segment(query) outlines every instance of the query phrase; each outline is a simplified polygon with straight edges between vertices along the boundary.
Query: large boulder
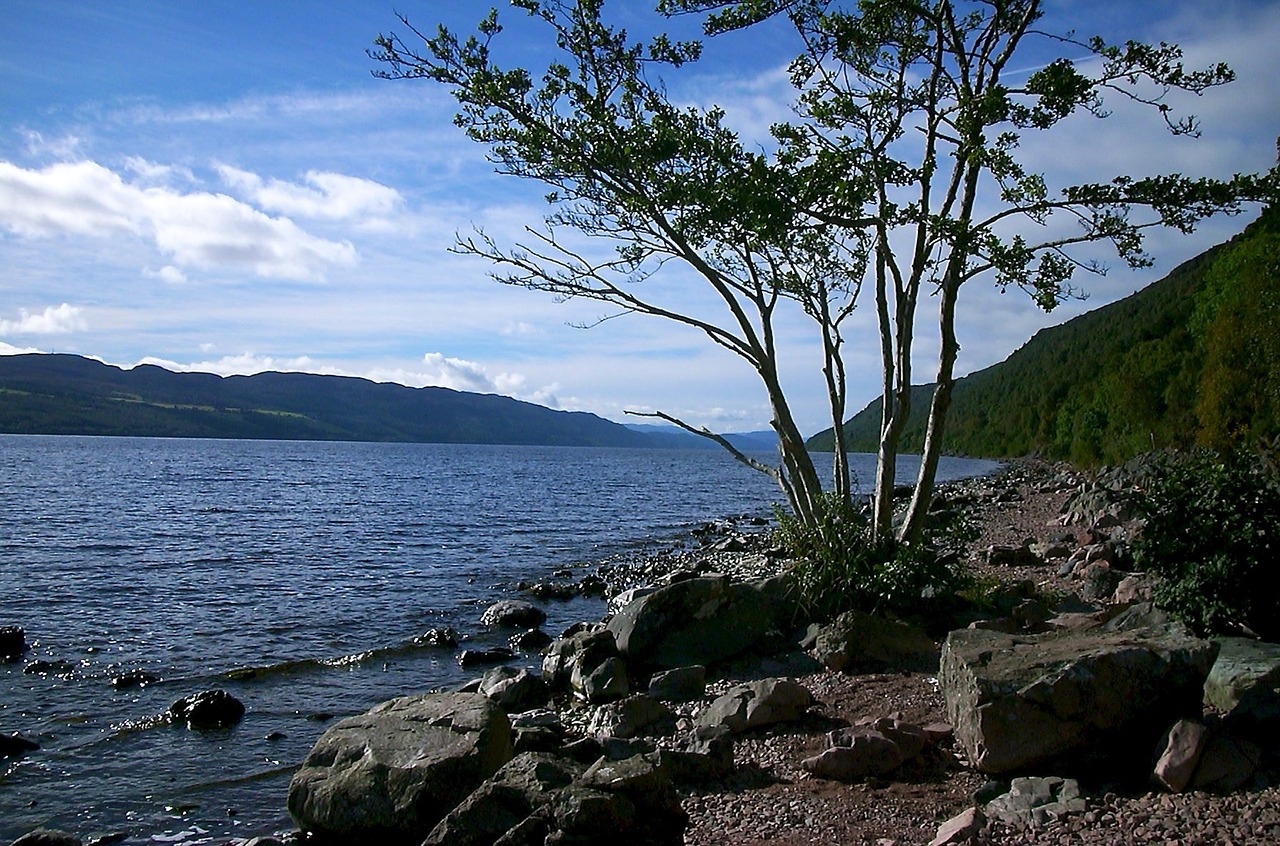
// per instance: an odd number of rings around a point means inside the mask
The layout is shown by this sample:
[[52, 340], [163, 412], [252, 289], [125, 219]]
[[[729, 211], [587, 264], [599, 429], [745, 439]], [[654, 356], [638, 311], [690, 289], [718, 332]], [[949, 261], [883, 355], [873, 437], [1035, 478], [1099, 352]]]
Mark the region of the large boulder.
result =
[[1214, 638], [1220, 646], [1220, 651], [1205, 683], [1204, 700], [1206, 704], [1226, 714], [1227, 721], [1236, 729], [1270, 743], [1280, 739], [1280, 645], [1236, 637]]
[[602, 627], [588, 629], [555, 640], [548, 649], [543, 659], [542, 670], [543, 679], [555, 690], [567, 690], [577, 697], [591, 703], [612, 701], [627, 696], [629, 685], [625, 662], [620, 656], [612, 633]]
[[728, 577], [704, 577], [689, 579], [666, 586], [625, 606], [607, 623], [620, 652], [633, 662], [653, 667], [669, 669], [697, 664], [708, 664], [734, 657], [762, 639], [774, 628], [774, 608], [758, 589], [749, 585], [731, 582]]
[[1012, 635], [978, 628], [951, 632], [943, 648], [939, 681], [957, 741], [975, 768], [988, 773], [1010, 772], [1055, 761], [1070, 766], [1124, 760], [1146, 764], [1164, 729], [1179, 718], [1200, 716], [1203, 685], [1217, 652], [1217, 644], [1191, 636], [1182, 626], [1161, 629], [1065, 631], [1039, 635]]
[[586, 769], [568, 759], [544, 753], [524, 753], [515, 757], [472, 793], [433, 828], [422, 846], [490, 846], [510, 830], [517, 827], [536, 811], [553, 801], [557, 791], [567, 787]]
[[813, 702], [813, 697], [809, 690], [798, 683], [785, 679], [766, 679], [734, 687], [718, 698], [698, 717], [697, 725], [704, 727], [722, 726], [733, 733], [799, 719]]
[[288, 809], [303, 832], [344, 842], [420, 843], [432, 827], [512, 757], [511, 723], [498, 705], [481, 694], [441, 693], [401, 697], [382, 703], [366, 713], [342, 720], [324, 733], [295, 774], [289, 788]]
[[519, 844], [586, 844], [609, 843], [615, 846], [679, 846], [688, 820], [670, 780], [654, 756], [633, 756], [617, 762], [602, 758], [586, 769], [568, 760], [550, 755], [519, 755], [465, 799], [428, 834], [423, 846], [515, 846]]
[[859, 611], [850, 611], [842, 614], [832, 623], [817, 630], [809, 654], [833, 671], [899, 668], [933, 670], [937, 665], [938, 650], [933, 640], [921, 630], [899, 621]]

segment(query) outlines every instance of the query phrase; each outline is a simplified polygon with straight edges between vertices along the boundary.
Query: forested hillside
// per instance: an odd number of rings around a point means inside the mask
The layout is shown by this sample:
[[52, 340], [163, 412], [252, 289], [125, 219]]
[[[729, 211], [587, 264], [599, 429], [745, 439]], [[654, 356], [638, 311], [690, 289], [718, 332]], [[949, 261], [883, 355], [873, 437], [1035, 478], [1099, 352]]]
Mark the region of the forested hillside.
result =
[[[1127, 298], [1040, 332], [1003, 362], [957, 381], [944, 449], [953, 454], [1007, 457], [1037, 452], [1083, 464], [1112, 463], [1156, 447], [1220, 446], [1254, 438], [1271, 438], [1280, 433], [1280, 211], [1270, 208], [1240, 236], [1187, 262], [1161, 280]], [[876, 451], [880, 415], [878, 399], [845, 424], [853, 451]], [[918, 449], [922, 441], [930, 387], [918, 388], [904, 442], [908, 449]], [[813, 449], [831, 449], [830, 430], [810, 440]]]
[[149, 364], [127, 370], [72, 355], [0, 355], [0, 433], [120, 435], [190, 437], [609, 446], [654, 446], [648, 437], [591, 414], [562, 412], [500, 396], [469, 393], [434, 387], [412, 388], [355, 378], [295, 373], [272, 373], [224, 377], [202, 373], [175, 373]]

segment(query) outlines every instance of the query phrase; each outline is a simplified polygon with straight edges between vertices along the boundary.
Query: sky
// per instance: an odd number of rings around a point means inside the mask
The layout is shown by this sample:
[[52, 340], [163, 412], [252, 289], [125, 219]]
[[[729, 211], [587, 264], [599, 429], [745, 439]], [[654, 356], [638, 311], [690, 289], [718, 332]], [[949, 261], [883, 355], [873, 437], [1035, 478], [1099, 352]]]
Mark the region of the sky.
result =
[[[452, 124], [455, 102], [434, 82], [375, 79], [378, 64], [365, 53], [379, 33], [406, 33], [397, 12], [428, 33], [440, 22], [466, 34], [494, 3], [445, 0], [96, 0], [6, 0], [0, 35], [0, 353], [73, 352], [127, 368], [141, 363], [226, 375], [278, 370], [350, 375], [411, 385], [504, 394], [559, 409], [588, 411], [625, 423], [625, 410], [665, 412], [723, 432], [766, 429], [770, 413], [754, 372], [692, 330], [633, 314], [583, 329], [608, 313], [601, 306], [498, 285], [485, 261], [449, 251], [456, 237], [479, 228], [507, 244], [548, 214], [544, 187], [494, 173], [484, 151]], [[1046, 22], [1079, 35], [1180, 43], [1190, 65], [1228, 61], [1238, 81], [1174, 106], [1201, 116], [1201, 138], [1170, 138], [1155, 115], [1114, 102], [1107, 120], [1073, 118], [1050, 136], [1024, 143], [1023, 154], [1052, 184], [1171, 172], [1223, 177], [1272, 167], [1279, 133], [1280, 2], [1050, 0]], [[1137, 291], [1198, 252], [1239, 232], [1257, 212], [1209, 221], [1191, 236], [1162, 231], [1148, 237], [1155, 268], [1134, 272], [1113, 258], [1109, 274], [1075, 279], [1090, 296], [1044, 314], [1024, 295], [977, 279], [962, 292], [958, 328], [961, 374], [1001, 361], [1039, 330]], [[710, 40], [703, 60], [663, 77], [673, 99], [701, 106], [720, 105], [742, 138], [767, 146], [769, 124], [787, 118], [791, 93], [784, 69], [794, 47], [778, 26]], [[796, 320], [782, 323], [783, 375], [801, 428], [809, 434], [829, 426], [817, 352]], [[878, 343], [869, 304], [857, 315], [849, 342], [850, 413], [878, 394]], [[545, 33], [518, 11], [500, 6], [500, 54], [507, 64], [540, 69], [555, 55]], [[611, 0], [605, 16], [637, 33], [696, 34], [698, 21], [656, 19], [651, 0]], [[674, 266], [651, 283], [673, 305], [703, 308], [698, 281]], [[931, 301], [921, 315], [917, 373], [931, 373], [936, 358]]]

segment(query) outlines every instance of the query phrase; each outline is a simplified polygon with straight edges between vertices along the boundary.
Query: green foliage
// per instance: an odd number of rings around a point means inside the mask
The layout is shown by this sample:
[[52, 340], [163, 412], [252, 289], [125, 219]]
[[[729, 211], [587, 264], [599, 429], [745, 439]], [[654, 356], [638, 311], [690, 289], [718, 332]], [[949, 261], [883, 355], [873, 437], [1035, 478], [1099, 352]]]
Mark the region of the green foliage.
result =
[[[1183, 264], [1163, 279], [1125, 299], [1040, 332], [1004, 362], [961, 379], [956, 384], [944, 448], [950, 453], [1004, 457], [1038, 452], [1081, 465], [1117, 464], [1154, 449], [1204, 446], [1218, 449], [1280, 435], [1280, 210], [1269, 209], [1239, 237]], [[845, 427], [851, 450], [874, 451], [879, 434], [880, 414], [878, 402], [850, 420]], [[906, 448], [920, 449], [929, 399], [927, 386], [918, 388], [912, 403], [916, 410], [903, 433]], [[831, 449], [828, 432], [811, 440], [811, 449]]]
[[968, 584], [968, 577], [952, 557], [942, 554], [929, 542], [908, 545], [889, 538], [874, 539], [869, 513], [827, 493], [817, 510], [818, 518], [807, 524], [778, 509], [777, 540], [796, 561], [791, 574], [797, 579], [803, 609], [812, 619], [831, 619], [848, 609], [906, 614], [919, 612], [922, 599], [953, 597]]
[[1280, 547], [1280, 478], [1256, 455], [1242, 448], [1225, 454], [1204, 450], [1166, 456], [1155, 465], [1139, 502], [1147, 524], [1133, 548], [1135, 564], [1162, 577], [1155, 590], [1155, 601], [1200, 633], [1238, 632], [1241, 626], [1274, 640], [1280, 633], [1280, 595], [1275, 588]]

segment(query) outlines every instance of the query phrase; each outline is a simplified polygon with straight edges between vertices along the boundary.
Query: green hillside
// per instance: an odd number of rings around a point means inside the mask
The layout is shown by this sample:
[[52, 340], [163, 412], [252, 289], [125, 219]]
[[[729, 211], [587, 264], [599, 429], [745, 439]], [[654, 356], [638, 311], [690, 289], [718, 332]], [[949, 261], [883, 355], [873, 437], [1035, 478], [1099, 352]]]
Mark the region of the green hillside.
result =
[[186, 437], [610, 446], [651, 446], [649, 438], [591, 414], [556, 411], [502, 396], [468, 393], [433, 387], [417, 389], [354, 378], [295, 373], [272, 373], [226, 377], [197, 373], [175, 373], [149, 364], [127, 370], [72, 355], [0, 355], [0, 433], [119, 435]]
[[[1179, 266], [1165, 278], [1127, 298], [1042, 331], [1003, 362], [957, 381], [943, 450], [952, 454], [1008, 458], [1037, 452], [1082, 464], [1113, 463], [1155, 447], [1222, 446], [1244, 439], [1274, 437], [1280, 433], [1280, 211], [1270, 208], [1240, 236]], [[878, 399], [844, 424], [853, 451], [876, 451], [881, 408]], [[904, 438], [904, 450], [918, 450], [922, 444], [930, 386], [918, 387]], [[811, 449], [832, 449], [830, 429], [810, 440]]]

